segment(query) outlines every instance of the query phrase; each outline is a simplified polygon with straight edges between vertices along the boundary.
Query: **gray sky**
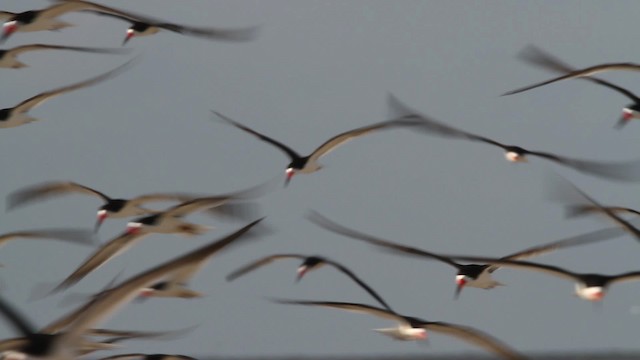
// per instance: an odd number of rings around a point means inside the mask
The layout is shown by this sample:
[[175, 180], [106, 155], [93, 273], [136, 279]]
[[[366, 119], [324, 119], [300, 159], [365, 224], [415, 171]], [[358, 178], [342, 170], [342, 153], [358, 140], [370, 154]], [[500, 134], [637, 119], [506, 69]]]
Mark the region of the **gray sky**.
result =
[[[305, 1], [115, 0], [103, 3], [180, 23], [226, 27], [262, 25], [262, 33], [254, 42], [234, 44], [207, 41], [167, 32], [129, 42], [141, 61], [124, 74], [99, 85], [53, 99], [30, 113], [42, 121], [1, 132], [2, 195], [42, 181], [72, 180], [122, 198], [155, 191], [182, 191], [217, 194], [243, 189], [283, 175], [288, 160], [279, 150], [223, 123], [209, 120], [212, 108], [284, 142], [305, 155], [334, 134], [387, 119], [386, 94], [392, 92], [409, 105], [448, 124], [504, 142], [578, 158], [601, 160], [637, 159], [637, 122], [618, 132], [612, 128], [628, 98], [583, 81], [567, 81], [519, 95], [499, 97], [505, 91], [554, 76], [514, 58], [526, 44], [535, 44], [579, 68], [606, 62], [635, 61], [637, 1]], [[640, 325], [640, 283], [613, 285], [601, 309], [573, 296], [573, 284], [560, 278], [505, 269], [494, 275], [508, 286], [490, 291], [466, 288], [458, 301], [452, 301], [455, 271], [443, 264], [391, 255], [320, 229], [302, 217], [311, 208], [342, 224], [377, 236], [438, 252], [501, 256], [531, 246], [610, 225], [598, 219], [565, 220], [562, 205], [549, 201], [543, 183], [550, 168], [566, 176], [603, 203], [635, 207], [637, 185], [597, 179], [533, 158], [528, 165], [505, 162], [502, 152], [488, 145], [437, 138], [400, 130], [375, 134], [350, 143], [321, 159], [326, 168], [312, 175], [297, 175], [287, 189], [280, 188], [259, 200], [275, 234], [217, 257], [192, 281], [192, 288], [209, 294], [205, 299], [187, 300], [157, 299], [126, 307], [103, 326], [145, 330], [177, 329], [202, 324], [186, 338], [169, 342], [129, 342], [125, 351], [227, 356], [289, 355], [442, 354], [483, 351], [434, 333], [428, 348], [409, 342], [395, 342], [369, 330], [390, 325], [384, 320], [335, 310], [270, 304], [265, 297], [276, 297], [374, 303], [360, 288], [331, 268], [312, 273], [298, 285], [293, 283], [297, 261], [277, 263], [228, 284], [223, 276], [250, 260], [279, 251], [325, 255], [350, 267], [381, 294], [399, 313], [467, 325], [489, 332], [521, 352], [637, 349], [637, 330]], [[57, 307], [64, 295], [27, 303], [34, 283], [61, 281], [89, 255], [91, 249], [53, 242], [10, 243], [1, 254], [3, 293], [37, 324], [42, 326], [73, 309]], [[24, 54], [21, 59], [32, 67], [18, 71], [2, 69], [2, 107], [9, 107], [35, 94], [100, 74], [126, 61], [130, 56], [50, 52]], [[124, 268], [127, 277], [231, 232], [244, 224], [220, 222], [198, 214], [189, 218], [218, 228], [199, 238], [154, 235], [90, 275], [68, 292], [94, 292]], [[69, 196], [6, 213], [1, 220], [2, 232], [41, 227], [92, 226], [98, 202], [90, 197]], [[577, 271], [615, 273], [638, 270], [639, 245], [630, 236], [601, 244], [559, 252], [536, 259]], [[119, 47], [128, 24], [89, 14], [70, 14], [63, 18], [78, 26], [55, 33], [17, 33], [4, 46], [43, 43]], [[48, 6], [46, 1], [4, 0], [3, 10], [20, 11]], [[635, 91], [632, 72], [606, 74], [602, 77]], [[127, 221], [113, 220], [104, 226], [99, 237], [105, 242], [120, 232]], [[0, 337], [13, 336], [12, 328], [2, 326]]]

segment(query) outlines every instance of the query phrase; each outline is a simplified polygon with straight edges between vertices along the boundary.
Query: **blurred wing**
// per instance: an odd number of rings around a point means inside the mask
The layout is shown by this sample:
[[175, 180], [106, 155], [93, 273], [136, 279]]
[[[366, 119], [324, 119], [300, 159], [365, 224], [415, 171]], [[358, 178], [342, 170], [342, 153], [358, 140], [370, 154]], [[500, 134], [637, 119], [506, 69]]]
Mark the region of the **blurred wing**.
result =
[[321, 301], [292, 300], [283, 299], [270, 299], [277, 303], [284, 304], [305, 305], [326, 307], [340, 309], [354, 312], [367, 314], [399, 322], [408, 324], [407, 320], [403, 317], [391, 311], [367, 305], [363, 304], [355, 303]]
[[0, 236], [0, 245], [4, 244], [4, 243], [17, 238], [47, 238], [72, 242], [89, 245], [93, 244], [95, 239], [94, 231], [81, 229], [39, 229], [37, 230], [33, 230], [7, 233]]
[[0, 11], [0, 21], [2, 21], [7, 20], [16, 15], [17, 14], [5, 11]]
[[[566, 205], [566, 216], [569, 217], [583, 216], [590, 213], [594, 213], [601, 212], [600, 208], [594, 205], [580, 204], [575, 205]], [[601, 208], [604, 208], [615, 213], [632, 213], [630, 214], [640, 215], [640, 211], [635, 210], [630, 208], [622, 207], [614, 207], [604, 206]]]
[[32, 44], [16, 47], [8, 51], [15, 56], [25, 52], [43, 50], [64, 50], [84, 52], [92, 53], [115, 54], [122, 54], [129, 53], [132, 49], [122, 48], [101, 48], [87, 47], [65, 46], [59, 45], [37, 44]]
[[640, 71], [640, 65], [629, 63], [613, 63], [609, 64], [602, 64], [574, 71], [567, 74], [538, 83], [503, 93], [502, 96], [516, 94], [559, 81], [569, 79], [590, 76], [601, 72], [610, 71], [628, 70], [629, 71]]
[[640, 271], [633, 271], [635, 272], [630, 272], [618, 275], [612, 279], [611, 278], [610, 284], [618, 282], [640, 280]]
[[63, 94], [69, 92], [96, 84], [115, 76], [122, 72], [130, 66], [134, 60], [131, 60], [126, 63], [108, 72], [93, 78], [80, 82], [39, 94], [24, 101], [14, 107], [14, 111], [18, 113], [24, 113], [37, 106], [43, 102], [52, 98]]
[[505, 149], [506, 145], [500, 143], [490, 139], [460, 130], [433, 119], [410, 108], [399, 100], [394, 95], [390, 94], [388, 96], [388, 105], [392, 114], [404, 114], [404, 118], [406, 122], [411, 122], [414, 126], [413, 128], [432, 135], [453, 138], [484, 142]]
[[108, 261], [126, 250], [148, 234], [130, 234], [124, 233], [105, 244], [88, 258], [70, 275], [55, 288], [54, 291], [55, 292], [65, 289], [73, 285], [82, 279], [87, 275]]
[[[623, 235], [625, 231], [619, 228], [607, 228], [571, 237], [545, 244], [529, 248], [500, 258], [504, 260], [519, 260], [537, 256], [560, 249], [574, 246], [585, 245], [609, 239]], [[495, 271], [499, 266], [493, 266], [489, 267], [488, 271], [491, 272]]]
[[362, 288], [379, 302], [383, 306], [389, 311], [393, 311], [392, 309], [380, 295], [368, 285], [358, 277], [350, 270], [344, 266], [336, 262], [327, 260], [325, 259], [325, 263], [333, 266], [343, 273], [349, 277], [354, 281]]
[[275, 254], [273, 255], [267, 256], [256, 260], [230, 273], [226, 277], [226, 281], [232, 281], [239, 277], [240, 277], [263, 266], [267, 265], [277, 260], [284, 259], [295, 258], [303, 260], [308, 256], [297, 254]]
[[380, 239], [345, 227], [334, 222], [314, 211], [310, 211], [307, 217], [310, 221], [328, 230], [345, 236], [364, 241], [368, 243], [386, 248], [397, 252], [435, 259], [435, 260], [439, 260], [456, 268], [461, 266], [448, 258], [437, 254], [428, 252], [415, 248]]
[[188, 214], [219, 206], [223, 205], [232, 199], [228, 196], [215, 196], [211, 197], [207, 197], [199, 198], [187, 201], [172, 207], [166, 210], [163, 214], [163, 216], [169, 216], [180, 217], [188, 215]]
[[549, 184], [547, 185], [549, 194], [556, 200], [560, 200], [574, 202], [587, 202], [597, 207], [599, 211], [608, 217], [638, 240], [640, 242], [640, 229], [637, 228], [628, 221], [625, 220], [620, 217], [613, 211], [609, 210], [601, 205], [569, 181], [559, 176], [557, 176], [548, 179]]
[[264, 219], [258, 219], [229, 235], [188, 253], [154, 267], [133, 277], [86, 304], [85, 310], [76, 317], [63, 335], [61, 341], [61, 345], [72, 344], [83, 335], [86, 330], [93, 327], [111, 315], [115, 311], [133, 299], [141, 288], [146, 287], [182, 267], [212, 256], [237, 240], [242, 240], [243, 235]]
[[98, 197], [108, 202], [111, 199], [106, 195], [96, 190], [74, 182], [50, 182], [48, 183], [40, 184], [33, 186], [23, 188], [10, 194], [7, 199], [7, 209], [10, 210], [33, 202], [39, 200], [44, 200], [48, 198], [69, 193], [79, 193]]
[[168, 23], [155, 23], [151, 25], [181, 34], [206, 38], [214, 40], [236, 42], [249, 41], [256, 38], [259, 32], [259, 27], [234, 28], [236, 29], [193, 27]]
[[[519, 58], [533, 65], [538, 66], [553, 71], [561, 73], [570, 73], [576, 70], [576, 69], [558, 59], [552, 55], [533, 45], [529, 45], [519, 54]], [[584, 80], [588, 80], [601, 85], [605, 86], [626, 96], [635, 102], [640, 102], [640, 98], [631, 92], [621, 87], [601, 79], [590, 77], [583, 77]]]
[[604, 178], [621, 181], [640, 181], [640, 160], [625, 162], [602, 162], [587, 160], [574, 159], [563, 157], [549, 153], [533, 151], [527, 151], [528, 155], [536, 156], [544, 158], [572, 168], [580, 172]]
[[310, 161], [314, 161], [327, 154], [339, 146], [349, 141], [382, 129], [386, 129], [403, 125], [407, 125], [406, 121], [398, 120], [382, 121], [372, 125], [362, 127], [345, 132], [335, 136], [328, 140], [313, 151], [313, 152], [310, 156]]
[[524, 359], [526, 358], [497, 339], [479, 330], [470, 327], [442, 322], [429, 322], [421, 326], [428, 330], [446, 335], [455, 337], [461, 340], [480, 347], [488, 351], [496, 354], [505, 359]]
[[223, 120], [236, 127], [244, 131], [257, 137], [261, 140], [271, 144], [275, 146], [285, 153], [293, 160], [300, 158], [301, 156], [292, 149], [282, 143], [277, 141], [243, 125], [220, 113], [212, 110], [212, 113], [216, 115]]

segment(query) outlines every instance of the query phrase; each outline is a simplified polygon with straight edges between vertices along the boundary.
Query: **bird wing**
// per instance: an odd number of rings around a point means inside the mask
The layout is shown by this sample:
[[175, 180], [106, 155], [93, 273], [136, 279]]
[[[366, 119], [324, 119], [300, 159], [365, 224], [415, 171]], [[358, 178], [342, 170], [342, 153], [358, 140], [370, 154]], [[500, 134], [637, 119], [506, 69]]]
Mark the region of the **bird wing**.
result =
[[525, 359], [525, 357], [515, 351], [502, 342], [486, 333], [471, 327], [443, 322], [426, 322], [422, 327], [428, 330], [446, 335], [452, 336], [469, 343], [481, 347], [506, 359]]
[[17, 238], [47, 238], [72, 242], [89, 245], [93, 244], [95, 239], [94, 231], [82, 229], [39, 229], [37, 230], [33, 230], [13, 232], [0, 235], [0, 245]]
[[531, 85], [516, 89], [502, 94], [502, 96], [516, 94], [559, 81], [563, 80], [588, 76], [607, 71], [618, 71], [622, 70], [633, 71], [640, 71], [640, 65], [632, 63], [611, 63], [607, 64], [601, 64], [582, 69], [576, 70], [564, 75]]
[[354, 281], [362, 288], [379, 302], [383, 306], [390, 311], [394, 311], [381, 296], [367, 284], [357, 276], [349, 269], [343, 265], [336, 262], [332, 260], [329, 260], [325, 258], [324, 262], [334, 267], [349, 277]]
[[[537, 66], [560, 73], [570, 73], [577, 70], [552, 55], [533, 45], [529, 45], [519, 54], [519, 58], [533, 65]], [[592, 77], [583, 77], [584, 80], [588, 80], [601, 85], [605, 86], [626, 96], [636, 103], [640, 102], [640, 98], [628, 90], [604, 80]]]
[[202, 195], [191, 194], [183, 193], [154, 193], [142, 195], [129, 199], [130, 204], [137, 206], [150, 202], [158, 202], [175, 201], [186, 202], [192, 200], [196, 198], [202, 197]]
[[314, 306], [319, 306], [340, 309], [359, 313], [363, 313], [387, 319], [403, 323], [408, 324], [407, 320], [402, 316], [392, 311], [368, 305], [356, 303], [322, 301], [293, 300], [284, 299], [270, 299], [276, 303], [285, 304], [303, 305]]
[[584, 173], [604, 178], [621, 181], [640, 181], [640, 160], [624, 162], [600, 162], [596, 161], [575, 159], [564, 157], [549, 153], [543, 152], [526, 150], [526, 154], [541, 157], [558, 163]]
[[90, 273], [108, 261], [126, 250], [144, 237], [148, 235], [144, 233], [140, 234], [134, 234], [124, 233], [106, 243], [97, 250], [90, 256], [70, 275], [57, 286], [53, 291], [56, 292], [67, 288], [73, 285], [82, 279]]
[[[566, 205], [566, 216], [569, 217], [583, 216], [589, 213], [600, 212], [600, 208], [594, 205], [582, 204], [576, 204], [572, 205]], [[604, 206], [601, 208], [605, 208], [613, 212], [618, 213], [629, 213], [637, 215], [640, 215], [640, 211], [631, 208], [623, 207], [618, 207]]]
[[35, 201], [69, 193], [77, 193], [95, 196], [107, 201], [111, 200], [107, 195], [94, 189], [88, 187], [74, 182], [66, 181], [64, 182], [49, 182], [23, 188], [12, 193], [7, 198], [7, 209], [10, 210], [30, 203]]
[[364, 241], [368, 243], [386, 248], [398, 253], [408, 254], [435, 259], [450, 265], [458, 269], [460, 268], [460, 265], [445, 256], [429, 252], [408, 246], [403, 245], [384, 240], [347, 228], [332, 221], [320, 214], [312, 210], [307, 216], [310, 221], [326, 229], [339, 234], [356, 239]]
[[171, 207], [162, 213], [162, 216], [167, 216], [180, 217], [185, 216], [191, 213], [204, 210], [224, 204], [231, 199], [227, 196], [214, 196], [212, 197], [206, 197], [189, 200], [187, 201]]
[[96, 84], [115, 76], [122, 72], [129, 67], [135, 59], [127, 62], [125, 64], [121, 65], [114, 69], [93, 78], [45, 92], [36, 95], [22, 102], [13, 108], [16, 113], [24, 113], [37, 106], [43, 102], [59, 95]]
[[280, 142], [275, 140], [252, 129], [246, 126], [241, 124], [230, 118], [216, 111], [211, 110], [213, 114], [214, 114], [223, 120], [236, 127], [259, 138], [260, 139], [275, 146], [285, 153], [293, 160], [300, 158], [301, 156], [289, 147]]
[[310, 161], [314, 161], [327, 154], [341, 145], [356, 138], [366, 135], [379, 130], [406, 125], [413, 125], [413, 123], [408, 122], [404, 119], [394, 119], [350, 130], [337, 135], [331, 138], [314, 150], [310, 156]]
[[465, 139], [475, 141], [483, 142], [505, 149], [506, 145], [490, 139], [461, 130], [455, 128], [433, 119], [412, 109], [403, 103], [393, 95], [389, 93], [388, 98], [388, 106], [392, 114], [404, 114], [404, 118], [405, 122], [414, 124], [413, 128], [428, 134], [452, 138]]
[[632, 271], [634, 272], [629, 272], [625, 273], [615, 276], [610, 280], [610, 284], [618, 282], [636, 280], [640, 280], [640, 271]]
[[141, 288], [147, 287], [182, 267], [209, 258], [237, 240], [242, 240], [245, 233], [264, 219], [261, 218], [224, 237], [195, 250], [159, 265], [147, 271], [141, 273], [127, 280], [84, 305], [86, 308], [75, 318], [62, 336], [61, 342], [62, 346], [68, 345], [73, 346], [86, 330], [93, 327], [108, 317], [114, 312], [137, 296], [138, 292]]
[[122, 54], [129, 53], [132, 49], [122, 48], [102, 48], [86, 47], [66, 46], [60, 45], [38, 44], [29, 44], [31, 45], [26, 45], [15, 47], [7, 51], [14, 56], [16, 56], [22, 53], [31, 51], [46, 50], [66, 50], [93, 53], [116, 54]]
[[114, 8], [87, 1], [79, 0], [52, 0], [61, 4], [55, 5], [47, 9], [45, 13], [47, 17], [56, 17], [61, 15], [64, 13], [74, 11], [81, 11], [95, 13], [115, 17], [127, 21], [145, 21], [143, 22], [152, 21], [158, 21], [148, 17], [127, 11], [124, 11]]
[[10, 12], [4, 11], [0, 11], [0, 20], [10, 19], [11, 18], [15, 16], [17, 14]]
[[242, 41], [249, 41], [255, 39], [259, 32], [260, 27], [256, 26], [240, 28], [199, 27], [195, 27], [184, 25], [180, 25], [172, 23], [151, 23], [151, 25], [181, 34], [206, 38], [222, 41], [231, 41], [235, 42]]
[[[569, 247], [589, 244], [609, 239], [623, 235], [625, 231], [619, 228], [606, 228], [587, 233], [555, 241], [549, 243], [528, 248], [524, 250], [502, 257], [503, 260], [519, 260], [537, 256], [564, 248]], [[494, 265], [489, 267], [488, 272], [494, 272], [499, 266]]]
[[299, 254], [276, 254], [272, 255], [266, 256], [251, 262], [232, 272], [227, 275], [226, 278], [227, 281], [232, 281], [239, 277], [240, 277], [263, 266], [267, 265], [277, 260], [295, 258], [300, 259], [304, 259], [308, 256]]
[[639, 241], [640, 241], [640, 229], [637, 228], [629, 222], [618, 216], [615, 212], [604, 207], [569, 181], [559, 176], [557, 176], [549, 180], [554, 180], [552, 184], [550, 184], [549, 191], [551, 196], [555, 199], [570, 199], [574, 203], [577, 197], [582, 201], [586, 201], [598, 208], [599, 211], [611, 219], [619, 226], [629, 233]]

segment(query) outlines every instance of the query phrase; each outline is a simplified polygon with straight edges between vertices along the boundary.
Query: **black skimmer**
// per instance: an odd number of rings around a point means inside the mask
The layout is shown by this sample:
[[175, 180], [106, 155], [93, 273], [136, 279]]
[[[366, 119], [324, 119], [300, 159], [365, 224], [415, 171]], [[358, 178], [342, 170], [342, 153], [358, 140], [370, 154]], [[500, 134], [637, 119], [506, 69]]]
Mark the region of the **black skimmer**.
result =
[[628, 63], [608, 63], [593, 66], [582, 69], [571, 71], [561, 76], [557, 77], [538, 83], [513, 90], [502, 94], [502, 96], [516, 94], [549, 84], [559, 81], [569, 79], [588, 77], [595, 74], [608, 71], [640, 71], [640, 64]]
[[415, 122], [402, 119], [395, 119], [381, 122], [347, 131], [332, 137], [317, 148], [309, 156], [302, 156], [286, 145], [235, 121], [216, 111], [211, 111], [216, 115], [230, 124], [276, 147], [285, 153], [291, 160], [285, 171], [286, 174], [285, 187], [294, 175], [298, 173], [307, 174], [315, 172], [323, 168], [317, 161], [323, 156], [343, 144], [358, 137], [366, 135], [379, 130], [392, 128], [402, 126], [413, 126]]
[[302, 264], [298, 267], [296, 281], [300, 281], [307, 272], [320, 268], [324, 265], [330, 265], [349, 277], [379, 302], [383, 306], [388, 310], [392, 310], [379, 294], [363, 281], [354, 273], [346, 267], [332, 260], [319, 256], [311, 256], [296, 254], [274, 254], [256, 260], [232, 272], [226, 277], [227, 281], [232, 281], [239, 277], [275, 261], [285, 259], [298, 259], [303, 260]]
[[5, 21], [3, 28], [3, 32], [0, 38], [0, 43], [3, 42], [15, 32], [25, 32], [51, 30], [60, 30], [64, 28], [72, 26], [72, 24], [62, 21], [57, 18], [67, 13], [100, 8], [102, 6], [88, 2], [78, 1], [59, 2], [43, 9], [26, 11], [18, 13], [14, 13], [5, 11], [0, 12], [0, 19]]
[[536, 263], [504, 259], [500, 259], [485, 257], [451, 255], [452, 258], [464, 261], [478, 261], [500, 266], [525, 269], [541, 272], [560, 277], [576, 282], [575, 292], [580, 298], [591, 301], [601, 301], [610, 285], [617, 282], [637, 280], [640, 280], [640, 271], [628, 272], [616, 275], [607, 275], [591, 273], [580, 273], [569, 271], [559, 267]]
[[155, 34], [162, 30], [167, 30], [184, 35], [197, 37], [219, 41], [240, 42], [253, 40], [258, 34], [259, 27], [231, 28], [205, 27], [197, 27], [186, 25], [171, 23], [144, 15], [136, 14], [129, 11], [125, 11], [85, 1], [77, 0], [55, 0], [64, 3], [71, 3], [84, 4], [87, 8], [82, 10], [100, 15], [104, 15], [119, 19], [130, 23], [131, 25], [127, 31], [123, 43], [124, 46], [131, 38], [145, 36]]
[[[533, 65], [538, 66], [553, 71], [566, 74], [575, 71], [576, 69], [568, 65], [552, 55], [544, 51], [537, 47], [529, 45], [519, 54], [519, 58]], [[619, 86], [598, 78], [588, 76], [581, 78], [609, 88], [622, 94], [630, 99], [633, 103], [628, 105], [623, 108], [622, 114], [615, 127], [619, 129], [628, 123], [632, 118], [640, 119], [640, 98], [630, 91]]]
[[[464, 286], [486, 289], [491, 289], [504, 284], [493, 279], [491, 274], [499, 269], [499, 265], [489, 264], [463, 264], [457, 263], [452, 255], [444, 255], [426, 251], [417, 248], [380, 239], [345, 227], [330, 220], [316, 212], [312, 212], [306, 217], [312, 222], [330, 231], [384, 248], [400, 254], [417, 256], [440, 261], [458, 269], [456, 277], [456, 288], [454, 298], [458, 297]], [[505, 260], [514, 260], [528, 258], [541, 255], [564, 248], [592, 243], [612, 238], [624, 234], [624, 230], [617, 228], [608, 228], [536, 246], [502, 257]]]
[[[136, 297], [142, 289], [160, 281], [175, 272], [191, 266], [195, 263], [205, 261], [229, 246], [247, 238], [242, 236], [263, 220], [259, 219], [250, 223], [231, 234], [188, 253], [168, 261], [132, 277], [97, 296], [62, 318], [38, 332], [37, 332], [16, 314], [4, 301], [0, 302], [0, 309], [28, 339], [12, 349], [28, 355], [60, 357], [62, 359], [75, 359], [82, 348], [82, 340], [88, 330], [93, 328]], [[8, 348], [0, 349], [5, 352]]]
[[21, 62], [16, 58], [21, 54], [27, 52], [45, 50], [62, 50], [106, 54], [124, 54], [129, 52], [129, 49], [115, 48], [117, 49], [68, 46], [41, 44], [32, 44], [15, 47], [10, 49], [0, 50], [0, 68], [6, 68], [19, 69], [29, 66]]
[[119, 74], [129, 67], [133, 60], [131, 60], [126, 63], [114, 69], [96, 77], [80, 82], [55, 89], [41, 93], [21, 102], [17, 105], [11, 108], [0, 109], [0, 128], [7, 128], [19, 126], [37, 120], [27, 115], [28, 111], [46, 101], [52, 98], [72, 91], [91, 86], [115, 76]]
[[442, 334], [455, 337], [461, 340], [482, 348], [506, 359], [524, 359], [524, 357], [498, 340], [487, 334], [481, 331], [468, 326], [436, 321], [429, 321], [413, 317], [398, 314], [392, 311], [363, 304], [356, 303], [321, 301], [290, 300], [282, 299], [273, 299], [275, 303], [311, 306], [318, 306], [338, 309], [355, 312], [368, 314], [394, 321], [399, 323], [398, 327], [374, 329], [376, 331], [397, 340], [410, 341], [427, 339], [427, 331], [431, 331]]
[[7, 199], [7, 209], [10, 210], [26, 205], [30, 203], [61, 195], [75, 193], [93, 196], [101, 199], [105, 202], [98, 210], [95, 231], [97, 231], [106, 218], [121, 218], [151, 214], [156, 214], [162, 211], [147, 209], [141, 206], [148, 202], [171, 201], [178, 201], [183, 202], [195, 198], [197, 195], [181, 193], [157, 193], [141, 195], [130, 199], [112, 198], [97, 190], [84, 185], [69, 181], [63, 181], [61, 182], [48, 182], [27, 187], [16, 191], [9, 195]]
[[123, 354], [111, 356], [104, 358], [98, 360], [198, 360], [195, 358], [183, 355], [159, 354], [157, 354], [129, 353], [131, 354]]
[[527, 150], [521, 147], [513, 145], [507, 145], [488, 138], [460, 130], [430, 118], [409, 108], [391, 95], [389, 97], [389, 105], [394, 112], [402, 112], [406, 121], [414, 120], [416, 125], [413, 129], [419, 129], [428, 134], [451, 138], [467, 140], [486, 143], [503, 149], [507, 160], [514, 163], [527, 161], [527, 156], [536, 156], [574, 169], [580, 172], [604, 178], [622, 181], [640, 181], [640, 161], [620, 162], [602, 162], [569, 158], [545, 152]]

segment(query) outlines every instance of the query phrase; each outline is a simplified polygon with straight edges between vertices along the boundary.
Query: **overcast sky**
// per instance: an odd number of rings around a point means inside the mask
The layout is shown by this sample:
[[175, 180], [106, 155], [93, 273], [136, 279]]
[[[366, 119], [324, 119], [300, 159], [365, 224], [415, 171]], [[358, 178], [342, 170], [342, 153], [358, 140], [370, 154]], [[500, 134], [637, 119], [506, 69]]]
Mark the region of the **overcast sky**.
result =
[[[121, 198], [160, 190], [217, 194], [244, 189], [277, 177], [283, 180], [288, 159], [279, 150], [235, 128], [210, 118], [211, 108], [280, 140], [305, 155], [337, 133], [387, 119], [386, 93], [391, 92], [412, 107], [448, 124], [507, 143], [577, 158], [620, 161], [638, 158], [640, 123], [633, 122], [621, 132], [612, 128], [628, 99], [608, 89], [579, 80], [558, 83], [519, 95], [500, 97], [502, 93], [555, 75], [527, 65], [515, 57], [527, 44], [534, 44], [579, 68], [606, 62], [637, 62], [637, 16], [640, 6], [637, 1], [308, 1], [114, 0], [101, 3], [185, 24], [226, 27], [262, 26], [259, 38], [249, 43], [221, 43], [165, 32], [131, 41], [132, 55], [99, 55], [53, 51], [24, 54], [20, 59], [31, 66], [22, 70], [1, 69], [2, 107], [10, 107], [35, 94], [100, 74], [139, 54], [141, 60], [124, 74], [96, 86], [52, 99], [30, 112], [42, 121], [0, 131], [0, 163], [3, 169], [0, 196], [43, 181], [72, 180]], [[312, 208], [343, 225], [387, 239], [438, 252], [501, 256], [538, 244], [610, 226], [600, 219], [565, 220], [562, 205], [549, 200], [544, 183], [552, 170], [564, 175], [602, 203], [638, 208], [638, 184], [615, 182], [592, 177], [534, 158], [526, 164], [508, 164], [500, 150], [484, 144], [433, 137], [395, 129], [358, 139], [321, 158], [325, 168], [314, 174], [296, 176], [287, 189], [279, 187], [258, 201], [275, 233], [216, 257], [194, 280], [190, 287], [209, 296], [192, 300], [156, 299], [126, 307], [102, 325], [118, 329], [165, 330], [202, 325], [183, 339], [164, 342], [130, 342], [124, 351], [218, 356], [451, 354], [483, 351], [456, 340], [433, 333], [429, 347], [387, 339], [369, 329], [390, 326], [386, 320], [336, 310], [271, 304], [266, 297], [376, 303], [351, 281], [329, 267], [310, 274], [300, 284], [294, 284], [296, 261], [281, 261], [229, 284], [224, 275], [257, 257], [284, 251], [323, 255], [349, 266], [402, 314], [478, 327], [524, 353], [637, 349], [640, 324], [640, 283], [625, 283], [612, 286], [601, 308], [573, 296], [573, 284], [563, 279], [504, 268], [494, 275], [508, 285], [491, 291], [468, 288], [453, 302], [454, 270], [444, 264], [392, 255], [316, 227], [303, 217]], [[91, 248], [41, 241], [8, 244], [1, 253], [3, 294], [35, 323], [42, 326], [73, 309], [59, 307], [63, 294], [32, 302], [27, 301], [35, 283], [62, 281], [91, 253]], [[67, 292], [95, 292], [121, 271], [128, 277], [244, 226], [197, 215], [188, 218], [217, 228], [198, 238], [153, 235], [87, 277]], [[5, 213], [1, 220], [2, 232], [42, 227], [92, 227], [99, 200], [74, 194]], [[616, 274], [639, 269], [640, 244], [629, 236], [600, 244], [561, 251], [535, 260], [578, 271]], [[78, 26], [58, 32], [17, 33], [3, 46], [42, 43], [119, 48], [128, 25], [115, 19], [87, 14], [72, 14], [62, 17]], [[16, 12], [48, 6], [48, 1], [4, 0], [1, 9]], [[636, 91], [637, 73], [606, 73], [602, 77]], [[99, 233], [104, 242], [122, 231], [127, 220], [110, 220]], [[1, 326], [0, 337], [15, 336], [12, 327]]]

